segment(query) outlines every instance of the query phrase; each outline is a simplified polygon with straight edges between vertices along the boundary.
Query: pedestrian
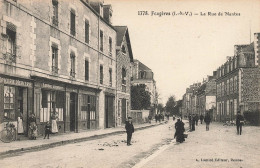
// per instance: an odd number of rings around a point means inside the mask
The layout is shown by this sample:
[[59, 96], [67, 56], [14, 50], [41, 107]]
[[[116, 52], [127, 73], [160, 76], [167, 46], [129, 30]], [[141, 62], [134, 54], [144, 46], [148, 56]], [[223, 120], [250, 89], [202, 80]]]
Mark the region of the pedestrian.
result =
[[202, 124], [204, 117], [201, 113], [200, 118], [200, 120], [201, 124]]
[[148, 119], [150, 124], [151, 124], [152, 116], [153, 115], [149, 114]]
[[199, 118], [197, 113], [195, 116], [196, 126], [198, 126], [198, 122]]
[[195, 129], [196, 117], [194, 113], [192, 116], [192, 131], [195, 131]]
[[51, 132], [54, 133], [58, 133], [58, 128], [57, 124], [58, 114], [55, 110], [52, 114], [51, 119]]
[[49, 135], [51, 132], [51, 126], [49, 121], [48, 120], [45, 126], [45, 134], [44, 139], [45, 139], [47, 135], [47, 139], [49, 139]]
[[185, 131], [184, 124], [180, 119], [177, 119], [177, 123], [176, 121], [175, 126], [176, 131], [174, 137], [175, 139], [176, 137], [176, 142], [180, 142], [181, 143], [185, 141], [184, 134]]
[[158, 119], [158, 115], [156, 113], [155, 116], [155, 120], [157, 124]]
[[28, 132], [29, 136], [29, 139], [34, 140], [36, 140], [38, 134], [37, 131], [38, 133], [36, 122], [36, 118], [34, 114], [32, 113], [28, 120], [29, 124], [29, 134]]
[[189, 123], [190, 131], [192, 131], [192, 117], [190, 113], [188, 119], [189, 117]]
[[209, 125], [211, 121], [211, 119], [209, 113], [207, 113], [204, 119], [204, 121], [206, 124], [206, 131], [209, 131]]
[[244, 118], [241, 114], [240, 111], [238, 111], [236, 119], [237, 132], [238, 136], [240, 134], [241, 136], [242, 132], [242, 126], [244, 122]]
[[20, 114], [17, 119], [17, 133], [20, 134], [24, 134], [23, 121], [23, 115], [20, 111]]
[[133, 145], [131, 143], [132, 133], [134, 133], [134, 127], [132, 123], [132, 118], [130, 117], [128, 117], [128, 121], [126, 121], [125, 127], [127, 134], [127, 146]]

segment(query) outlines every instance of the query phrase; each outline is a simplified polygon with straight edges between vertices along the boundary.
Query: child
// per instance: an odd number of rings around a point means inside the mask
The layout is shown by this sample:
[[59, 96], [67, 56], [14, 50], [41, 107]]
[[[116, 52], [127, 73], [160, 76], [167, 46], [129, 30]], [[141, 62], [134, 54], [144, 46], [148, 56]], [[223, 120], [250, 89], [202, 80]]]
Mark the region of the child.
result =
[[49, 133], [50, 135], [51, 130], [51, 126], [48, 120], [45, 126], [45, 134], [44, 138], [45, 140], [46, 136], [48, 136], [47, 139], [49, 139]]

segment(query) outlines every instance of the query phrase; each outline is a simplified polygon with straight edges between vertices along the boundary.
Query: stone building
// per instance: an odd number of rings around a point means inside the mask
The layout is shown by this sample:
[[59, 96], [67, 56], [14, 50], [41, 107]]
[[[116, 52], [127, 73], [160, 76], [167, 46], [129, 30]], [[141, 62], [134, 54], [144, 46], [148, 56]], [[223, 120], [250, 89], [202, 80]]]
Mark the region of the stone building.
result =
[[156, 82], [154, 79], [154, 75], [151, 69], [138, 60], [135, 59], [133, 63], [132, 74], [132, 79], [131, 84], [134, 85], [141, 84], [145, 84], [146, 86], [147, 91], [149, 91], [151, 95], [151, 105], [152, 107], [156, 107], [158, 103], [158, 95], [156, 87]]
[[227, 61], [221, 66], [217, 70], [217, 77], [216, 81], [217, 89], [216, 97], [217, 113], [217, 120], [221, 121], [234, 120], [237, 114], [238, 109], [243, 113], [244, 111], [260, 109], [260, 96], [259, 83], [260, 79], [259, 73], [259, 69], [256, 64], [257, 63], [255, 55], [254, 43], [247, 45], [235, 45], [235, 51], [233, 57], [227, 57]]
[[51, 120], [52, 113], [56, 112], [58, 116], [58, 124], [59, 132], [77, 132], [81, 130], [114, 127], [115, 123], [116, 70], [116, 31], [111, 24], [112, 9], [110, 5], [104, 5], [102, 1], [86, 1], [82, 0], [64, 1], [57, 0], [41, 1], [22, 1], [4, 0], [0, 2], [0, 16], [1, 28], [0, 45], [1, 49], [0, 58], [0, 112], [0, 123], [11, 121], [15, 123], [19, 114], [23, 116], [25, 129], [27, 132], [27, 120], [30, 113], [35, 113], [39, 130], [42, 135], [46, 122]]
[[197, 92], [197, 99], [198, 97], [197, 106], [197, 114], [205, 116], [207, 112], [208, 113], [209, 113], [212, 119], [215, 119], [216, 101], [216, 71], [214, 71], [213, 76], [208, 76], [208, 77], [198, 89]]
[[127, 26], [115, 26], [115, 28], [117, 32], [116, 53], [117, 70], [116, 71], [116, 88], [116, 101], [117, 105], [116, 116], [116, 125], [119, 125], [124, 124], [131, 108], [131, 97], [130, 95], [131, 91], [130, 86], [131, 88], [131, 65], [133, 62], [133, 57], [130, 39], [129, 32]]

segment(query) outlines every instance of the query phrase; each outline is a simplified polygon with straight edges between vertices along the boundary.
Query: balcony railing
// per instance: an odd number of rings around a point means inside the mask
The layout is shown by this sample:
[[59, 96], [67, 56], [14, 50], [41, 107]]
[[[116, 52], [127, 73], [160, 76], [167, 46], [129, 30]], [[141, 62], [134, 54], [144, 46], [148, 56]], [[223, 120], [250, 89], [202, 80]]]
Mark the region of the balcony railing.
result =
[[3, 57], [4, 59], [9, 62], [16, 63], [16, 56], [17, 58], [16, 54], [12, 53], [7, 53], [9, 52], [5, 53], [4, 52]]
[[75, 78], [75, 74], [76, 74], [74, 70], [71, 70], [70, 72], [70, 76], [74, 78]]
[[58, 68], [57, 66], [52, 66], [52, 72], [57, 74], [59, 69]]

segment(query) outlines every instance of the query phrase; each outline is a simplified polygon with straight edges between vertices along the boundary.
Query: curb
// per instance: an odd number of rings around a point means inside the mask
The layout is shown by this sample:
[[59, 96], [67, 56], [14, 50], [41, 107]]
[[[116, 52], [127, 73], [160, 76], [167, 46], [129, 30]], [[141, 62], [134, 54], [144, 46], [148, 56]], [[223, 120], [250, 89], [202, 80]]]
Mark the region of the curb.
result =
[[[116, 135], [125, 133], [125, 131], [116, 131], [114, 132], [106, 133], [98, 135], [94, 135], [86, 137], [79, 138], [67, 140], [55, 142], [47, 144], [39, 145], [31, 147], [23, 148], [12, 150], [7, 151], [3, 152], [0, 153], [1, 158], [7, 157], [11, 157], [19, 154], [24, 153], [36, 151], [46, 150], [47, 149], [64, 145], [69, 144], [77, 143], [81, 142], [88, 141], [96, 139], [100, 139], [111, 135]], [[158, 126], [164, 123], [159, 123], [161, 124], [150, 125], [142, 127], [136, 128], [135, 131], [141, 130], [153, 127]]]

